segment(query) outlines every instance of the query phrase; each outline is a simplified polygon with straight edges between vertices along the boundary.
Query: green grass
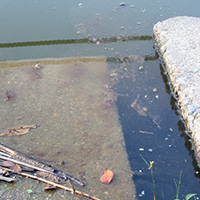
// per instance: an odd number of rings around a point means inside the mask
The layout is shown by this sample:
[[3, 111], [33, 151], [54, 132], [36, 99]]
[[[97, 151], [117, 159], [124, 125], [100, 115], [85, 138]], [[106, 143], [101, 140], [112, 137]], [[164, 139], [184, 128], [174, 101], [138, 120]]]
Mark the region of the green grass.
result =
[[[154, 161], [153, 161], [148, 162], [140, 153], [140, 156], [144, 161], [147, 165], [149, 170], [151, 170], [152, 179], [153, 185], [153, 200], [158, 200], [157, 196], [156, 187], [155, 181], [153, 173], [153, 167]], [[174, 181], [176, 189], [176, 198], [173, 200], [182, 200], [180, 199], [179, 198], [180, 191], [181, 179], [182, 175], [182, 171], [181, 170], [179, 177], [179, 179], [178, 184], [174, 178]], [[198, 194], [194, 193], [189, 193], [191, 194], [187, 194], [183, 200], [188, 200], [192, 198], [193, 196], [194, 198], [194, 200], [196, 200], [196, 197], [194, 197]], [[161, 190], [162, 199], [164, 200], [164, 195], [162, 191]]]

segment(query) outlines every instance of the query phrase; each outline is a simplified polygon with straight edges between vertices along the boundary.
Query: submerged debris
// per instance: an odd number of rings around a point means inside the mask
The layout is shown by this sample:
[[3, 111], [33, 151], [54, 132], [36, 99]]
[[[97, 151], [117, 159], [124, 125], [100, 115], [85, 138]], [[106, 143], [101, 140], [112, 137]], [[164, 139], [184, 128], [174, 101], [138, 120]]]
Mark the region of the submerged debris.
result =
[[[43, 189], [47, 190], [53, 187], [54, 188], [59, 188], [72, 193], [75, 194], [95, 200], [100, 200], [97, 198], [89, 195], [83, 192], [74, 189], [70, 181], [75, 181], [76, 183], [80, 183], [81, 186], [85, 186], [82, 182], [75, 178], [59, 170], [57, 170], [44, 163], [41, 162], [22, 153], [16, 151], [5, 146], [1, 144], [0, 145], [0, 161], [2, 160], [1, 164], [0, 165], [0, 180], [3, 180], [8, 182], [12, 182], [16, 179], [9, 178], [11, 177], [6, 177], [5, 173], [9, 173], [16, 174], [22, 176], [40, 181], [45, 183], [49, 185], [51, 185], [51, 187], [47, 186]], [[24, 166], [34, 169], [37, 173], [33, 175], [29, 173], [25, 173], [22, 171], [23, 167]], [[67, 182], [70, 186], [70, 188], [63, 185], [57, 183], [59, 178], [63, 181], [61, 182]], [[33, 193], [31, 189], [30, 189], [26, 191], [29, 193]]]
[[66, 181], [59, 177], [53, 174], [51, 174], [47, 172], [41, 171], [39, 171], [34, 174], [38, 177], [44, 178], [50, 181], [57, 183], [66, 183]]
[[55, 186], [51, 185], [46, 185], [44, 188], [45, 192], [47, 190], [54, 190], [59, 189]]
[[9, 90], [7, 90], [5, 94], [6, 94], [6, 99], [5, 97], [4, 101], [10, 101], [14, 99], [16, 95], [11, 91]]
[[147, 117], [148, 116], [147, 109], [146, 107], [142, 107], [139, 103], [139, 99], [140, 95], [138, 95], [134, 102], [131, 104], [131, 108], [132, 108], [141, 116]]
[[23, 135], [27, 133], [32, 129], [38, 128], [37, 127], [37, 125], [23, 125], [18, 127], [12, 128], [11, 128], [7, 130], [0, 134], [0, 136], [12, 136], [19, 135]]
[[104, 97], [104, 101], [103, 104], [105, 108], [108, 108], [114, 105], [117, 100], [118, 95], [110, 88], [107, 86], [105, 86], [105, 88], [102, 93]]

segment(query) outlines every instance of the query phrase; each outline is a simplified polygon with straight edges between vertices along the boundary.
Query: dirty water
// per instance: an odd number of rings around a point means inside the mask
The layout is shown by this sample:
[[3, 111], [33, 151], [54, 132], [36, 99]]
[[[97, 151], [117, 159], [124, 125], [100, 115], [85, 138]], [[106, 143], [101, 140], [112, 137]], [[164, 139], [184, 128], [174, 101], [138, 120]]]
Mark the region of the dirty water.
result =
[[[54, 73], [50, 66], [63, 65], [63, 60], [56, 59], [56, 64], [52, 59], [44, 62], [40, 60], [41, 64], [48, 67], [40, 70], [36, 70], [32, 68], [37, 62], [32, 63], [27, 61], [25, 65], [20, 62], [2, 62], [3, 67], [17, 65], [24, 81], [19, 83], [19, 78], [13, 71], [14, 67], [9, 69], [1, 68], [1, 75], [0, 80], [2, 85], [0, 96], [4, 123], [1, 122], [1, 131], [20, 125], [29, 125], [45, 121], [36, 119], [44, 118], [47, 122], [23, 136], [8, 138], [1, 138], [2, 142], [19, 150], [29, 154], [68, 172], [78, 178], [88, 179], [90, 184], [85, 189], [88, 193], [93, 194], [96, 183], [94, 179], [99, 181], [99, 176], [107, 165], [98, 168], [98, 174], [90, 175], [84, 164], [84, 159], [80, 154], [71, 164], [71, 157], [77, 152], [88, 153], [91, 157], [90, 162], [95, 165], [88, 167], [96, 169], [102, 158], [95, 159], [96, 152], [90, 153], [94, 147], [88, 149], [78, 144], [80, 149], [74, 152], [71, 146], [77, 147], [78, 142], [83, 142], [84, 138], [90, 138], [85, 130], [97, 131], [102, 130], [101, 134], [106, 133], [101, 124], [95, 125], [96, 121], [100, 116], [94, 116], [93, 121], [89, 121], [86, 112], [103, 103], [105, 107], [97, 109], [103, 119], [110, 120], [112, 111], [114, 120], [113, 124], [120, 129], [116, 133], [123, 134], [125, 145], [122, 141], [120, 148], [126, 149], [131, 171], [128, 177], [133, 177], [138, 199], [146, 200], [153, 199], [153, 186], [150, 171], [140, 156], [140, 154], [148, 161], [154, 161], [154, 176], [156, 184], [158, 199], [162, 199], [161, 191], [166, 199], [175, 199], [176, 189], [174, 180], [178, 181], [180, 172], [183, 171], [179, 198], [184, 199], [186, 194], [199, 192], [200, 172], [189, 134], [179, 113], [166, 73], [156, 52], [152, 35], [153, 25], [158, 22], [174, 16], [184, 15], [200, 17], [199, 10], [200, 0], [182, 0], [182, 2], [170, 0], [166, 1], [155, 0], [149, 1], [145, 0], [127, 1], [121, 7], [120, 2], [112, 0], [108, 1], [104, 0], [98, 1], [90, 0], [86, 2], [80, 1], [56, 1], [50, 0], [46, 1], [6, 0], [0, 0], [0, 26], [1, 30], [0, 45], [0, 60], [4, 61], [25, 59], [68, 58], [74, 63], [80, 58], [83, 63], [92, 61], [88, 57], [97, 56], [94, 62], [101, 63], [102, 57], [107, 60], [105, 73], [108, 78], [99, 78], [105, 81], [88, 100], [86, 108], [81, 107], [86, 100], [80, 98], [83, 85], [78, 90], [79, 78], [74, 79], [73, 84], [77, 89], [77, 93], [71, 88], [65, 88], [68, 83], [63, 78], [64, 74], [60, 76], [64, 85], [59, 85], [58, 89], [53, 88], [60, 83], [53, 80], [43, 81], [47, 71]], [[30, 180], [24, 182], [24, 177], [16, 184], [8, 184], [0, 183], [1, 187], [0, 197], [6, 197], [13, 199], [14, 194], [16, 199], [40, 199], [44, 195], [46, 199], [66, 199], [66, 193], [61, 191], [43, 194], [43, 184]], [[59, 133], [59, 137], [65, 137], [68, 132], [56, 122], [57, 118], [62, 118], [62, 124], [69, 126], [69, 132], [73, 132], [75, 139], [61, 141], [54, 135]], [[15, 111], [18, 102], [27, 98], [30, 99], [30, 103], [26, 101], [20, 105], [24, 109]], [[117, 175], [109, 188], [118, 187]], [[78, 163], [78, 169], [82, 162], [83, 170], [77, 173], [74, 163]], [[114, 141], [109, 150], [118, 147], [118, 141]], [[37, 194], [29, 195], [26, 190], [31, 188]], [[108, 189], [105, 185], [100, 185], [106, 196]], [[59, 142], [74, 145], [66, 146], [58, 146]], [[69, 106], [62, 110], [62, 101]], [[79, 118], [79, 123], [73, 120], [74, 116]], [[112, 124], [104, 126], [110, 131]], [[87, 82], [93, 92], [95, 87]], [[26, 146], [20, 145], [22, 137]], [[44, 86], [37, 90], [39, 83]], [[65, 158], [65, 154], [70, 158], [70, 162]], [[57, 149], [56, 153], [52, 150], [53, 146]], [[67, 199], [72, 198], [71, 194], [67, 195]], [[18, 89], [13, 82], [18, 82]], [[53, 137], [46, 137], [46, 132]], [[47, 87], [55, 90], [47, 91]], [[76, 101], [69, 100], [73, 96]], [[82, 135], [77, 139], [79, 131]], [[39, 101], [43, 102], [44, 106], [40, 105]], [[41, 135], [41, 141], [36, 135]], [[110, 168], [115, 172], [115, 166]], [[49, 102], [54, 101], [53, 107]], [[64, 152], [65, 147], [70, 150]], [[49, 116], [43, 113], [52, 113]], [[68, 111], [66, 116], [63, 111]], [[99, 138], [102, 143], [104, 138]], [[132, 199], [123, 197], [120, 199]], [[27, 89], [28, 93], [22, 92]], [[103, 91], [100, 96], [99, 90]], [[87, 121], [89, 127], [85, 126]], [[73, 129], [71, 123], [75, 124]], [[31, 85], [27, 84], [31, 80]], [[51, 85], [46, 84], [50, 81]], [[128, 186], [125, 191], [129, 190]], [[30, 106], [34, 103], [34, 107]], [[97, 126], [97, 130], [93, 127]]]
[[[5, 131], [6, 129], [22, 125], [38, 124], [37, 128], [24, 135], [7, 137], [1, 137], [1, 143], [36, 158], [68, 173], [88, 183], [84, 188], [74, 185], [76, 189], [80, 190], [102, 199], [135, 199], [135, 187], [132, 180], [132, 172], [129, 164], [121, 127], [118, 118], [118, 114], [116, 108], [114, 91], [108, 87], [109, 83], [107, 64], [104, 57], [99, 58], [66, 59], [43, 61], [40, 60], [41, 68], [34, 68], [36, 61], [29, 61], [7, 62], [1, 63], [0, 74], [0, 108], [1, 112], [0, 121], [1, 132]], [[45, 185], [33, 180], [18, 177], [16, 183], [10, 184], [4, 183], [0, 183], [1, 199], [83, 199], [63, 191], [49, 192], [42, 191]], [[114, 172], [114, 181], [109, 185], [105, 185], [100, 182], [100, 174], [107, 168]], [[33, 194], [28, 194], [27, 189], [32, 189]], [[12, 98], [7, 97], [12, 92]]]

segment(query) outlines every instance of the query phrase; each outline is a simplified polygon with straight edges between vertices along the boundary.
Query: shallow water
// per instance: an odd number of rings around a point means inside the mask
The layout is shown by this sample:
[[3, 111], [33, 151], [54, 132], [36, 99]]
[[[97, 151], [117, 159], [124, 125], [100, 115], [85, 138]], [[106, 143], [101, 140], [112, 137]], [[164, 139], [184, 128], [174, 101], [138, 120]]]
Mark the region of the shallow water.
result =
[[[135, 189], [132, 180], [132, 174], [128, 160], [122, 133], [117, 114], [114, 100], [110, 99], [113, 94], [112, 90], [106, 87], [109, 83], [106, 63], [104, 58], [89, 58], [87, 59], [73, 59], [45, 61], [45, 65], [41, 64], [41, 69], [34, 68], [35, 62], [20, 62], [16, 63], [23, 66], [1, 68], [0, 73], [1, 97], [0, 106], [1, 112], [0, 125], [2, 130], [22, 125], [38, 124], [37, 128], [32, 130], [25, 135], [1, 137], [1, 143], [21, 151], [60, 169], [74, 176], [88, 184], [83, 188], [76, 186], [74, 187], [103, 199], [134, 199]], [[7, 185], [7, 188], [2, 197], [8, 199], [15, 199], [16, 194], [22, 199], [30, 199], [29, 195], [25, 190], [32, 189], [34, 193], [31, 198], [42, 199], [65, 199], [67, 194], [59, 191], [54, 193], [46, 193], [41, 191], [45, 184], [39, 184], [29, 180], [21, 180], [13, 184], [20, 192], [11, 189], [13, 187], [7, 184], [1, 184], [1, 191]], [[107, 167], [115, 173], [115, 179], [110, 187], [101, 183], [99, 179], [101, 174]], [[8, 89], [13, 94], [13, 98], [6, 98]], [[68, 199], [74, 199], [73, 195], [68, 194]]]
[[[101, 0], [101, 2], [90, 0], [86, 2], [76, 1], [71, 2], [61, 1], [26, 1], [22, 0], [16, 1], [12, 0], [6, 1], [0, 0], [0, 26], [1, 30], [0, 45], [0, 60], [18, 60], [23, 59], [54, 58], [93, 56], [106, 56], [108, 68], [107, 74], [110, 80], [108, 86], [116, 92], [111, 94], [109, 89], [102, 94], [107, 100], [105, 106], [116, 103], [118, 115], [121, 124], [131, 168], [134, 173], [133, 178], [137, 191], [137, 198], [142, 199], [153, 199], [151, 174], [146, 164], [139, 155], [140, 154], [148, 161], [155, 160], [154, 170], [158, 199], [162, 199], [161, 192], [162, 190], [166, 199], [175, 199], [176, 190], [173, 178], [178, 180], [181, 170], [183, 170], [181, 188], [179, 197], [183, 199], [187, 193], [197, 193], [199, 189], [199, 169], [187, 131], [178, 111], [175, 100], [171, 92], [170, 85], [162, 65], [156, 53], [152, 36], [153, 25], [157, 22], [173, 16], [184, 15], [199, 17], [199, 0], [185, 1], [180, 2], [176, 1], [161, 1], [157, 0], [149, 1], [145, 0], [139, 1], [126, 1], [124, 6], [120, 6], [121, 2]], [[43, 73], [24, 68], [27, 76], [37, 85], [42, 79]], [[12, 114], [11, 110], [4, 117], [6, 122], [0, 129], [4, 130], [14, 126], [9, 119], [16, 119], [17, 113]], [[43, 87], [43, 93], [38, 92], [35, 98], [38, 102], [38, 112], [41, 112], [40, 100], [42, 103], [46, 91]], [[10, 90], [16, 93], [13, 89], [8, 87], [1, 91], [1, 100], [6, 99], [6, 91]], [[25, 111], [19, 111], [28, 115], [28, 119], [35, 119], [39, 116], [33, 116]], [[16, 103], [22, 96], [15, 95], [12, 104]], [[53, 94], [54, 98], [63, 94], [58, 91]], [[32, 138], [35, 131], [41, 131], [42, 127], [31, 131]], [[20, 147], [22, 151], [28, 151], [30, 147]], [[49, 150], [50, 145], [45, 144], [45, 150]], [[32, 155], [41, 157], [38, 151]], [[59, 116], [52, 116], [51, 121]], [[4, 103], [3, 109], [8, 109]], [[137, 60], [135, 56], [140, 56]]]

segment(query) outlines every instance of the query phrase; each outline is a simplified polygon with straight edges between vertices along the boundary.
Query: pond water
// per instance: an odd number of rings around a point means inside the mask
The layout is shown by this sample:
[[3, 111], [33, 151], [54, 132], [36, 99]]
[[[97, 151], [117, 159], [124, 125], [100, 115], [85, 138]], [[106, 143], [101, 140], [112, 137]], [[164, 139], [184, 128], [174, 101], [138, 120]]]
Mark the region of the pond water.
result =
[[[103, 93], [110, 98], [107, 103], [109, 108], [110, 103], [116, 103], [117, 110], [123, 133], [130, 166], [133, 172], [133, 178], [137, 193], [137, 198], [146, 200], [153, 199], [153, 187], [150, 170], [140, 155], [148, 161], [154, 161], [154, 175], [158, 199], [163, 199], [161, 192], [163, 192], [165, 199], [175, 199], [176, 191], [174, 180], [178, 181], [180, 172], [183, 171], [179, 198], [183, 199], [187, 193], [199, 193], [199, 169], [189, 136], [177, 108], [175, 99], [171, 93], [171, 88], [167, 76], [156, 51], [152, 37], [153, 24], [173, 16], [184, 15], [200, 17], [199, 8], [200, 4], [199, 0], [184, 0], [180, 2], [172, 0], [157, 0], [149, 1], [145, 0], [127, 1], [123, 2], [119, 1], [96, 1], [92, 0], [84, 1], [45, 0], [41, 1], [9, 0], [5, 1], [0, 0], [0, 61], [28, 59], [57, 58], [104, 56], [106, 60], [106, 73], [109, 78], [108, 89], [115, 91], [111, 94]], [[40, 79], [40, 75], [28, 69], [23, 69], [29, 78], [32, 72], [33, 83]], [[63, 95], [59, 93], [49, 94], [45, 97], [36, 91], [39, 96], [38, 105], [49, 95], [53, 98]], [[9, 124], [9, 119], [2, 117], [7, 123], [0, 130], [4, 130], [15, 124]], [[9, 139], [8, 144], [19, 144], [18, 139]], [[18, 115], [9, 111], [9, 116], [16, 119]], [[43, 147], [47, 152], [51, 145], [44, 143]], [[27, 146], [20, 149], [29, 152], [31, 147]], [[1, 99], [4, 99], [5, 91], [1, 89]], [[50, 120], [59, 117], [55, 115]], [[54, 195], [53, 199], [60, 198]], [[81, 90], [77, 86], [76, 91]], [[28, 136], [24, 141], [28, 142]], [[30, 117], [31, 112], [26, 114]], [[36, 151], [33, 155], [38, 156]], [[93, 91], [92, 84], [89, 84]], [[18, 97], [12, 100], [17, 101]], [[38, 112], [42, 109], [38, 107]]]

